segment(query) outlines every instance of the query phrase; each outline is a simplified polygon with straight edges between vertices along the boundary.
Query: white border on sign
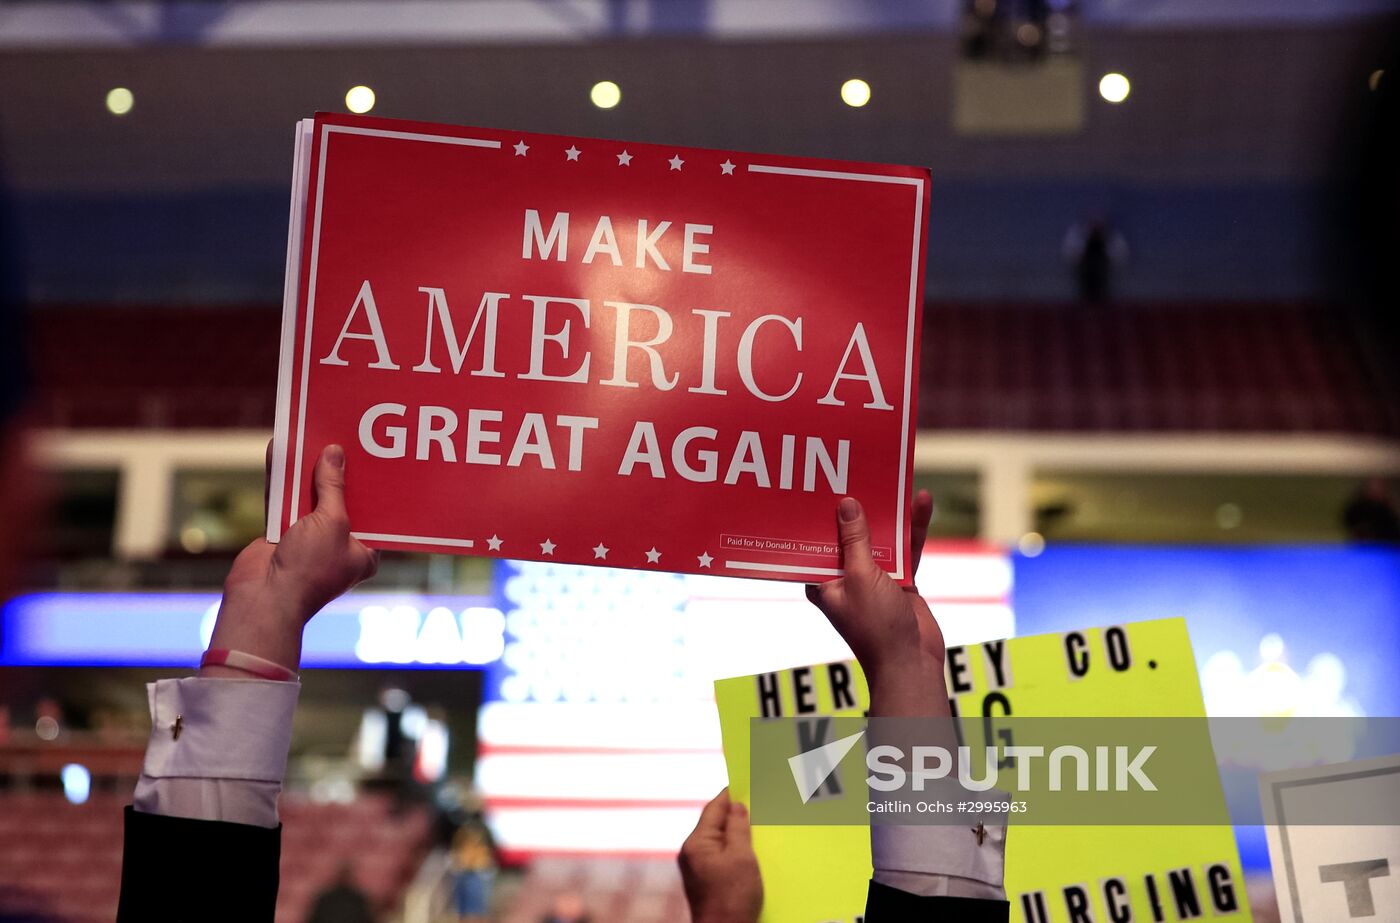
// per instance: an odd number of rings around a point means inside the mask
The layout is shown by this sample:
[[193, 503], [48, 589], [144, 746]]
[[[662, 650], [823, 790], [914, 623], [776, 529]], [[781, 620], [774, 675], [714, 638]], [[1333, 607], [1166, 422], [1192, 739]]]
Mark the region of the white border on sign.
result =
[[784, 565], [770, 563], [726, 560], [723, 565], [727, 568], [738, 570], [765, 571], [782, 573], [805, 574], [824, 576], [839, 576], [844, 573], [843, 569], [795, 565]]
[[409, 544], [439, 544], [444, 546], [470, 548], [474, 546], [474, 540], [468, 539], [453, 539], [418, 537], [380, 533], [352, 532], [352, 536], [358, 539], [367, 540], [391, 541]]
[[294, 155], [281, 333], [279, 348], [279, 374], [276, 398], [271, 473], [275, 474], [268, 486], [268, 507], [265, 526], [267, 541], [279, 541], [282, 531], [281, 521], [284, 504], [289, 427], [291, 379], [301, 261], [305, 230], [305, 197], [314, 120], [304, 119], [298, 122], [295, 129]]
[[[297, 520], [300, 495], [296, 485], [300, 485], [303, 462], [305, 412], [311, 364], [311, 337], [319, 253], [325, 168], [330, 135], [337, 133], [396, 138], [480, 148], [500, 149], [503, 143], [496, 141], [334, 125], [323, 125], [318, 169], [317, 200], [313, 234], [305, 326], [295, 459], [292, 478], [293, 494], [289, 526]], [[452, 547], [474, 547], [471, 540], [365, 533], [363, 537], [412, 544], [439, 544]]]
[[[905, 487], [908, 481], [909, 418], [912, 401], [914, 335], [921, 301], [918, 289], [919, 247], [923, 217], [924, 180], [920, 178], [754, 164], [747, 165], [747, 172], [912, 186], [915, 194], [904, 377], [904, 393], [897, 503], [894, 579], [903, 579], [905, 567], [903, 535], [905, 527], [904, 510]], [[306, 312], [295, 452], [289, 526], [297, 520], [300, 494], [295, 485], [300, 485], [304, 456], [304, 425], [311, 360], [310, 356], [325, 170], [330, 136], [333, 132], [484, 148], [501, 149], [502, 142], [489, 140], [324, 124], [321, 139]], [[730, 570], [839, 576], [842, 569], [726, 560], [723, 565]], [[469, 548], [475, 546], [472, 540], [371, 533], [353, 533], [359, 538], [414, 544]], [[280, 519], [281, 487], [279, 482], [276, 508]], [[285, 465], [285, 454], [273, 468], [280, 471]], [[291, 346], [284, 336], [283, 350], [290, 352]], [[279, 414], [282, 395], [279, 388]]]

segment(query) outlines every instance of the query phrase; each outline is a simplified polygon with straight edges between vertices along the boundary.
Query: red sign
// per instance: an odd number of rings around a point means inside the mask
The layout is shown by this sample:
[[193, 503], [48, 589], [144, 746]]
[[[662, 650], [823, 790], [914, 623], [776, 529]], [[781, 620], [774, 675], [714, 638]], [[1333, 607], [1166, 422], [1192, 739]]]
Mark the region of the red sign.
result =
[[671, 571], [812, 581], [840, 574], [834, 510], [840, 496], [855, 495], [868, 510], [876, 559], [901, 582], [910, 582], [908, 524], [929, 177], [928, 170], [448, 126], [323, 114], [298, 126], [269, 533], [273, 541], [312, 506], [310, 473], [321, 446], [335, 441], [347, 449], [348, 507], [357, 536], [372, 546]]

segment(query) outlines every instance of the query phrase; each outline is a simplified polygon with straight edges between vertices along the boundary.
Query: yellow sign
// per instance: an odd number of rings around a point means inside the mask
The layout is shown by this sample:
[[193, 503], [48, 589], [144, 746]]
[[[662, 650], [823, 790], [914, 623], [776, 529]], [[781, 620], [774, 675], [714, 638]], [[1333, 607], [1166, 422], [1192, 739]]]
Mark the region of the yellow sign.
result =
[[[1233, 833], [1229, 826], [1013, 826], [1007, 837], [1006, 887], [1014, 921], [1025, 923], [1081, 923], [1087, 921], [1251, 920]], [[966, 718], [1135, 717], [1205, 718], [1194, 659], [1183, 619], [1168, 619], [997, 641], [948, 649], [946, 677], [955, 715]], [[868, 827], [860, 826], [755, 826], [752, 832], [765, 883], [764, 923], [825, 923], [860, 919], [871, 871]], [[826, 715], [861, 716], [868, 705], [868, 689], [858, 665], [849, 661], [716, 681], [716, 691], [732, 798], [750, 802], [750, 720]], [[1218, 788], [1202, 797], [1220, 798]]]

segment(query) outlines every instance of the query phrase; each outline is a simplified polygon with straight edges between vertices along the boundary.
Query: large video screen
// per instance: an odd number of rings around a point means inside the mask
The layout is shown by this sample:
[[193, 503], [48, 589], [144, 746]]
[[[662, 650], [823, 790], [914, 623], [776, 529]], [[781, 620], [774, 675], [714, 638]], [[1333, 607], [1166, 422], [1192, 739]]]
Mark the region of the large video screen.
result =
[[[208, 646], [220, 600], [217, 593], [84, 593], [52, 592], [22, 595], [0, 606], [0, 666], [93, 666], [189, 668]], [[400, 669], [479, 668], [499, 658], [504, 650], [504, 616], [482, 597], [400, 593], [355, 593], [330, 603], [308, 625], [303, 639], [302, 666], [307, 668]]]

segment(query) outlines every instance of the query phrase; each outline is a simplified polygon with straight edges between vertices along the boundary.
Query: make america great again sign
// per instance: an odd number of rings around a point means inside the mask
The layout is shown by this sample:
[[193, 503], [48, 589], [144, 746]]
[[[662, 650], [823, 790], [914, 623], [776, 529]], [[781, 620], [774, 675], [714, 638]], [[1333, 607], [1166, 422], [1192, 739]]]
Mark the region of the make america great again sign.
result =
[[842, 495], [860, 498], [870, 518], [875, 559], [901, 582], [909, 582], [908, 523], [929, 178], [928, 170], [324, 115], [298, 125], [269, 534], [273, 540], [313, 507], [311, 472], [321, 446], [335, 441], [347, 449], [348, 507], [357, 536], [374, 546], [661, 570], [814, 581], [840, 574], [834, 508]]

